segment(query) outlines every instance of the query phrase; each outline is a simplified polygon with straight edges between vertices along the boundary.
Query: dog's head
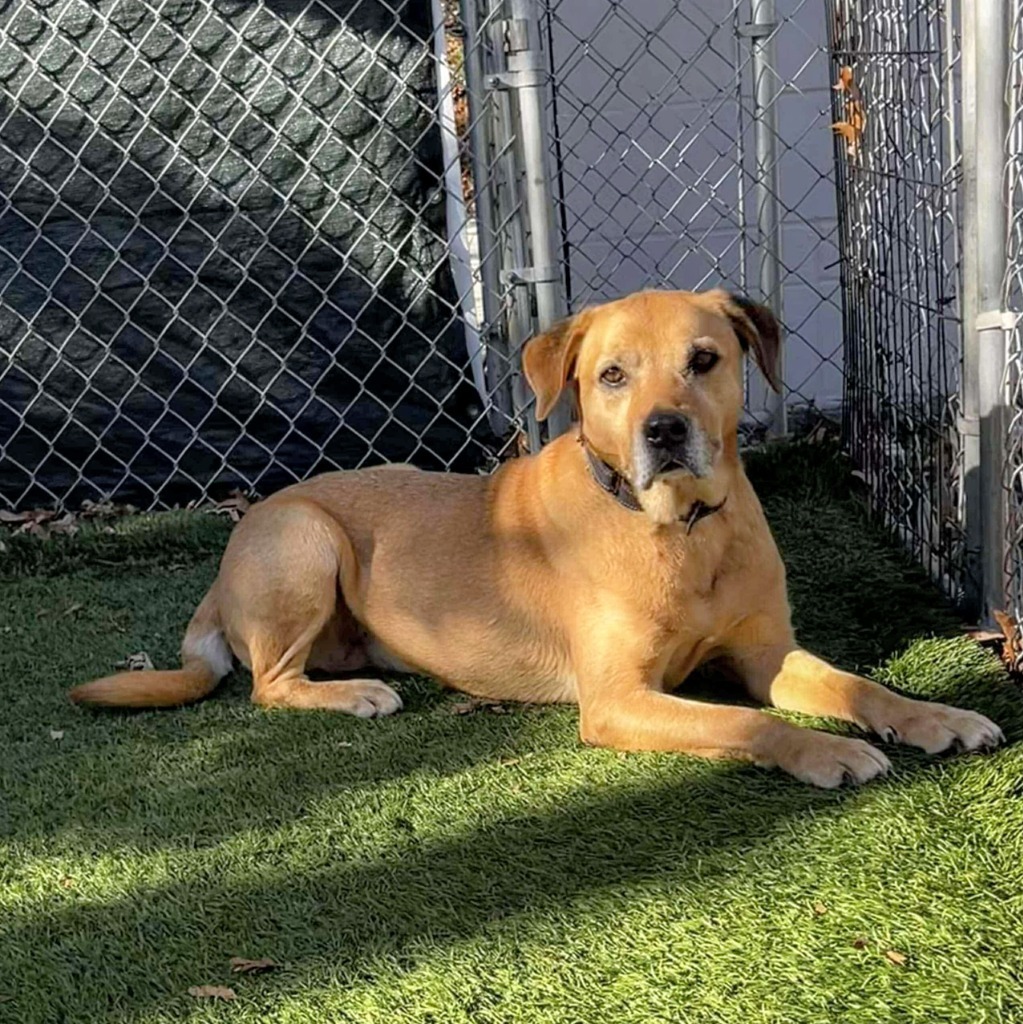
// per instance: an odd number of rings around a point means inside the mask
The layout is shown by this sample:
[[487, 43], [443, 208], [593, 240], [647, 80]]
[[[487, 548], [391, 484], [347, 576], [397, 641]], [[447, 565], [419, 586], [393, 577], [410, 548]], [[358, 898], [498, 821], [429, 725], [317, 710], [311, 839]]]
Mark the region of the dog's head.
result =
[[743, 403], [742, 358], [749, 350], [772, 387], [778, 389], [779, 326], [769, 309], [717, 289], [704, 293], [646, 291], [584, 311], [530, 341], [524, 352], [524, 370], [536, 397], [536, 417], [544, 420], [567, 385], [575, 389], [584, 440], [595, 453], [629, 481], [646, 511], [657, 521], [672, 521], [687, 501], [720, 502], [727, 491], [726, 470], [736, 451], [736, 436]]

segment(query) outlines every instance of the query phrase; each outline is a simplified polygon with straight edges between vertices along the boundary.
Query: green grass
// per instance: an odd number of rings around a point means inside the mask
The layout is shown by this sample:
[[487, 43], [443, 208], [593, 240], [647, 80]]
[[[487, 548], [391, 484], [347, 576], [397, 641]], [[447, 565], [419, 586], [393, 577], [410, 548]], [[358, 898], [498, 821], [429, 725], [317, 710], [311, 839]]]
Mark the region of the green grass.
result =
[[[65, 688], [145, 649], [159, 666], [173, 664], [183, 625], [214, 573], [225, 524], [199, 515], [142, 518], [57, 541], [9, 540], [0, 562], [0, 1018], [18, 1024], [184, 1021], [535, 1024], [686, 1022], [966, 1022], [1023, 1020], [1023, 752], [1023, 705], [994, 658], [957, 634], [956, 621], [915, 571], [868, 528], [839, 461], [811, 447], [776, 451], [756, 464], [754, 475], [787, 561], [800, 635], [810, 647], [910, 692], [975, 707], [1003, 724], [1011, 746], [990, 757], [931, 759], [895, 748], [893, 778], [855, 791], [824, 793], [764, 770], [673, 756], [620, 754], [581, 748], [571, 708], [458, 715], [430, 683], [401, 681], [408, 712], [372, 723], [321, 713], [269, 712], [249, 707], [245, 680], [234, 676], [205, 704], [173, 712], [99, 713], [70, 706]], [[263, 976], [231, 976], [227, 961], [235, 956], [272, 957], [285, 966]], [[208, 984], [234, 987], [234, 1003], [198, 1003], [186, 990]], [[885, 959], [889, 949], [906, 955], [904, 966]]]

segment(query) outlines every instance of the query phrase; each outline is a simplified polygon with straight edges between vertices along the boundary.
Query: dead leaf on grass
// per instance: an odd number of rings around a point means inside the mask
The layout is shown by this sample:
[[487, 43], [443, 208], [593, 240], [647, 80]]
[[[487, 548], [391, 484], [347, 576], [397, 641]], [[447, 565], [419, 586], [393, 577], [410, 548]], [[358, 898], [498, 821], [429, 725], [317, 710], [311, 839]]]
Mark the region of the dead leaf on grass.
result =
[[155, 669], [153, 663], [147, 652], [142, 651], [133, 654], [129, 654], [124, 660], [115, 664], [115, 668], [123, 669], [129, 671], [151, 671]]
[[212, 514], [228, 515], [233, 522], [238, 522], [251, 506], [252, 502], [240, 489], [233, 490], [228, 498], [216, 503], [213, 507], [208, 510]]
[[87, 499], [82, 502], [82, 509], [80, 516], [87, 519], [107, 519], [136, 514], [138, 510], [135, 506], [128, 504], [118, 504], [111, 501], [94, 502]]
[[256, 973], [261, 973], [272, 970], [278, 969], [282, 966], [272, 959], [267, 957], [256, 959], [248, 959], [240, 957], [232, 957], [230, 960], [231, 969], [232, 973], [241, 973], [245, 974]]
[[814, 915], [821, 916], [827, 913], [827, 907], [823, 903], [818, 901], [814, 904], [813, 909]]
[[202, 985], [204, 986], [193, 986], [188, 989], [188, 994], [196, 998], [205, 998], [226, 1001], [232, 1001], [236, 999], [236, 994], [234, 990], [228, 987], [224, 986]]
[[65, 734], [65, 730], [60, 730], [50, 729], [50, 736], [51, 740], [58, 741], [62, 740]]
[[887, 960], [892, 963], [899, 966], [904, 966], [907, 961], [907, 956], [899, 951], [893, 950], [887, 950], [884, 955]]
[[510, 710], [498, 701], [474, 697], [467, 700], [453, 703], [447, 705], [448, 712], [453, 715], [463, 715], [472, 714], [478, 711], [485, 710], [491, 713], [502, 714], [509, 713]]
[[1019, 630], [1014, 620], [1004, 612], [995, 610], [992, 613], [1005, 638], [1002, 654], [1003, 661], [1011, 668], [1015, 668], [1019, 661], [1021, 653], [1023, 653], [1023, 640], [1020, 636]]
[[867, 947], [868, 941], [865, 937], [859, 936], [853, 940], [852, 944], [855, 949], [861, 950]]
[[58, 618], [63, 618], [74, 615], [85, 606], [81, 603], [76, 602], [70, 605], [62, 612], [58, 616]]
[[999, 645], [1004, 641], [1004, 634], [998, 630], [990, 630], [978, 628], [966, 630], [966, 636], [982, 646]]

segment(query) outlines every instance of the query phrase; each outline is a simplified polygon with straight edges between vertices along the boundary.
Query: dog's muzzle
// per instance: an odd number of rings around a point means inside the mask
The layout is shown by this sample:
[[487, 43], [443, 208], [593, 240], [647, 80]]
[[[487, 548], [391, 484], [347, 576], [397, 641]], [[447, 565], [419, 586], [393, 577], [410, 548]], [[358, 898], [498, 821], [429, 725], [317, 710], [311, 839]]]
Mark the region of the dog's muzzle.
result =
[[651, 413], [643, 424], [634, 455], [635, 471], [635, 486], [640, 490], [646, 490], [657, 476], [674, 471], [686, 472], [695, 477], [703, 477], [708, 471], [707, 446], [701, 432], [695, 428], [689, 418], [680, 412], [664, 410]]

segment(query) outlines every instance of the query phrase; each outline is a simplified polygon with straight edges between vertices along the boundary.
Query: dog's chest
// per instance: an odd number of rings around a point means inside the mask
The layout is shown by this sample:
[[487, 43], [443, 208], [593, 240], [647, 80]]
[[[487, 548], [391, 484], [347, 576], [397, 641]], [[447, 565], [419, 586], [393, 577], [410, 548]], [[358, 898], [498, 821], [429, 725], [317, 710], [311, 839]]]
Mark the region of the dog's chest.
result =
[[635, 589], [634, 598], [644, 606], [647, 618], [672, 638], [690, 637], [696, 639], [722, 634], [747, 613], [751, 595], [757, 590], [761, 567], [754, 561], [743, 558], [741, 548], [723, 530], [718, 536], [707, 530], [704, 536], [687, 538], [687, 543], [660, 542], [652, 547], [650, 562], [645, 573], [646, 585]]

